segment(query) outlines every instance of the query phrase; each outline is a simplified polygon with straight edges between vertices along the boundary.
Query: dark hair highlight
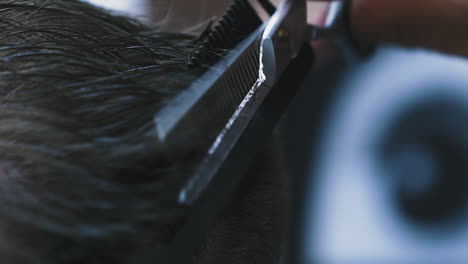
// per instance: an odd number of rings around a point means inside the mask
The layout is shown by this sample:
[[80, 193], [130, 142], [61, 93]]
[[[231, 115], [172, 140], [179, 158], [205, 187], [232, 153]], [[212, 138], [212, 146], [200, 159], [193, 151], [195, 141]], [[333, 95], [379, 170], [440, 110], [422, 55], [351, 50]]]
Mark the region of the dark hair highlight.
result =
[[195, 37], [181, 34], [160, 32], [156, 26], [148, 26], [129, 18], [109, 13], [93, 6], [76, 0], [3, 0], [0, 4], [0, 255], [5, 263], [120, 263], [134, 251], [155, 247], [167, 240], [186, 209], [176, 203], [176, 195], [192, 157], [191, 147], [187, 147], [182, 151], [169, 151], [158, 144], [154, 137], [153, 116], [162, 106], [201, 73], [202, 68], [188, 69], [188, 59], [197, 41]]

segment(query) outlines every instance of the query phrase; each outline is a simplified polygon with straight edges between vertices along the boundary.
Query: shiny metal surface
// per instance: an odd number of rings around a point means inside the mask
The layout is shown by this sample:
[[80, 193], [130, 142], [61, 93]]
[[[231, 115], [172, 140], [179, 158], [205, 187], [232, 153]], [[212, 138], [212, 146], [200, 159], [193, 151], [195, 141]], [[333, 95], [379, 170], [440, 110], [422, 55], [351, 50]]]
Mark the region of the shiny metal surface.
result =
[[[306, 41], [306, 1], [291, 0], [283, 2], [265, 26], [263, 33], [259, 39], [256, 35], [249, 37], [258, 40], [252, 43], [250, 47], [240, 52], [236, 49], [233, 53], [241, 60], [245, 53], [249, 53], [250, 59], [258, 60], [258, 67], [250, 67], [240, 66], [238, 74], [247, 76], [251, 73], [256, 73], [256, 79], [251, 81], [250, 89], [243, 93], [243, 99], [239, 101], [236, 108], [226, 120], [225, 124], [217, 136], [200, 165], [185, 187], [180, 191], [179, 202], [183, 204], [192, 204], [198, 200], [215, 176], [217, 171], [223, 163], [261, 104], [267, 96], [272, 87], [287, 67], [290, 61], [296, 57], [299, 51]], [[173, 109], [183, 105], [186, 110], [180, 113], [179, 118], [174, 118], [174, 110], [166, 108], [161, 114], [156, 117], [155, 122], [160, 139], [163, 140], [168, 137], [171, 130], [177, 132], [176, 128], [190, 112], [186, 104], [181, 104], [179, 100]], [[192, 100], [192, 107], [198, 103], [195, 95], [186, 96], [187, 100]], [[219, 77], [222, 81], [229, 72], [224, 69]], [[242, 87], [231, 82], [231, 89], [238, 90]], [[205, 88], [210, 89], [219, 89], [216, 85]], [[206, 108], [206, 104], [197, 104], [201, 108]], [[213, 68], [220, 70], [220, 65]], [[257, 49], [258, 53], [251, 50]], [[206, 85], [206, 80], [201, 84]]]
[[[233, 50], [219, 63], [215, 65], [203, 76], [198, 88], [192, 90], [193, 94], [181, 95], [178, 103], [170, 103], [172, 110], [167, 108], [154, 117], [161, 144], [169, 143], [180, 138], [190, 125], [190, 120], [194, 120], [198, 131], [211, 131], [198, 128], [209, 115], [212, 121], [220, 117], [224, 121], [204, 156], [187, 182], [180, 191], [178, 202], [183, 206], [190, 206], [191, 210], [185, 222], [168, 245], [160, 249], [157, 254], [163, 263], [192, 263], [194, 253], [205, 238], [208, 231], [216, 218], [229, 201], [241, 178], [255, 157], [258, 150], [269, 138], [275, 126], [294, 96], [303, 79], [313, 63], [313, 53], [311, 47], [306, 44], [306, 15], [305, 0], [298, 4], [294, 1], [287, 1], [279, 7], [273, 18], [249, 36], [246, 40]], [[240, 99], [231, 112], [219, 110], [223, 107], [213, 107], [202, 100], [209, 94], [217, 95], [212, 102], [225, 101], [224, 106], [229, 105]], [[174, 114], [173, 110], [178, 112], [174, 118], [169, 116]], [[238, 93], [242, 96], [231, 96]], [[180, 105], [185, 105], [177, 110]]]
[[[257, 110], [269, 93], [272, 87], [283, 73], [290, 63], [298, 54], [302, 46], [310, 40], [307, 36], [307, 0], [285, 0], [261, 30], [254, 33], [242, 44], [228, 55], [225, 59], [215, 66], [190, 87], [170, 103], [155, 116], [155, 124], [157, 136], [162, 143], [179, 140], [194, 122], [209, 128], [202, 131], [209, 131], [214, 127], [210, 124], [217, 120], [225, 124], [219, 130], [201, 163], [180, 193], [178, 201], [182, 204], [192, 204], [196, 202], [207, 188]], [[315, 27], [319, 32], [333, 31], [337, 30], [338, 21], [342, 21], [344, 5], [342, 1], [334, 1], [327, 10], [326, 27]], [[209, 123], [204, 124], [207, 115], [213, 116]], [[244, 78], [237, 78], [232, 76], [244, 76]]]
[[291, 60], [296, 56], [303, 44], [307, 41], [306, 37], [307, 23], [306, 25], [307, 17], [306, 1], [301, 1], [291, 0], [282, 3], [275, 14], [271, 18], [268, 23], [262, 38], [263, 59], [262, 64], [265, 66], [263, 72], [265, 76], [266, 82], [270, 85], [276, 81], [288, 65]]

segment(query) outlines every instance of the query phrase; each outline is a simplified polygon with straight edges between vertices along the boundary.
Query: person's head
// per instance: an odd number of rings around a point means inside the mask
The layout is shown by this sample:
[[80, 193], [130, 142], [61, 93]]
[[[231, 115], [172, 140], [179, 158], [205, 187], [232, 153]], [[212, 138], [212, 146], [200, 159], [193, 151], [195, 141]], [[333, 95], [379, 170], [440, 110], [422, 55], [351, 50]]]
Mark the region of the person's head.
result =
[[[146, 26], [134, 20], [112, 14], [76, 0], [3, 0], [0, 4], [0, 259], [1, 263], [45, 263], [49, 264], [70, 263], [125, 263], [127, 257], [146, 249], [150, 250], [168, 241], [186, 210], [177, 204], [177, 192], [184, 181], [184, 171], [191, 160], [190, 147], [183, 146], [174, 151], [161, 149], [154, 137], [153, 116], [174, 95], [189, 84], [201, 73], [202, 69], [188, 68], [188, 59], [194, 45], [195, 37], [174, 33], [158, 31], [157, 27]], [[275, 176], [261, 181], [262, 188], [254, 190], [249, 184], [244, 184], [249, 193], [255, 193], [257, 202], [268, 204], [261, 217], [240, 219], [236, 212], [215, 230], [228, 241], [235, 231], [222, 228], [234, 225], [241, 229], [244, 222], [262, 221], [264, 227], [257, 229], [274, 233], [275, 220], [270, 213], [283, 206], [257, 194], [264, 189], [272, 196]], [[229, 252], [237, 244], [249, 249], [242, 239], [238, 238], [223, 250], [208, 242], [213, 251]], [[277, 249], [269, 243], [261, 242], [264, 254], [274, 259], [270, 252]], [[269, 239], [256, 233], [256, 238], [248, 239], [252, 245]], [[248, 209], [233, 206], [235, 210], [260, 211], [255, 207]], [[204, 253], [205, 258], [212, 262], [217, 259]], [[251, 199], [245, 198], [243, 203], [251, 203]], [[211, 241], [223, 241], [215, 236]], [[146, 263], [157, 263], [156, 259]]]

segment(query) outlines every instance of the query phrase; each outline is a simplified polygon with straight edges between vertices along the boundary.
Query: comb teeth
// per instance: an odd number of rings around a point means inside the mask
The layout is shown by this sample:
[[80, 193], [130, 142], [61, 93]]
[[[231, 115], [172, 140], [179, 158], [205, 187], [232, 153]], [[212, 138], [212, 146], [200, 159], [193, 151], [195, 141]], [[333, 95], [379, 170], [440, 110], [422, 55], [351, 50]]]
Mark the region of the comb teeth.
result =
[[234, 1], [219, 22], [214, 28], [210, 29], [208, 34], [196, 49], [191, 58], [190, 65], [206, 65], [211, 66], [215, 64], [227, 51], [232, 49], [249, 35], [255, 31], [262, 23], [262, 21], [255, 10], [247, 0], [234, 0]]

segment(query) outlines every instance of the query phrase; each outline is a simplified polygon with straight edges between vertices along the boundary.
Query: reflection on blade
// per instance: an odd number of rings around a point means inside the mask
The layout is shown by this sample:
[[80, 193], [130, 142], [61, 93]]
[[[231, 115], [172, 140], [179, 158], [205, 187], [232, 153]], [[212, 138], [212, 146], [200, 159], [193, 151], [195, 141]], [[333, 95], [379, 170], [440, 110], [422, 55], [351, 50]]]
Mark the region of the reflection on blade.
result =
[[[256, 54], [253, 57], [259, 62], [258, 71], [258, 78], [249, 91], [223, 129], [214, 142], [209, 150], [207, 155], [202, 162], [200, 167], [181, 192], [179, 198], [179, 203], [191, 204], [197, 200], [203, 191], [209, 184], [216, 173], [232, 149], [258, 108], [265, 98], [268, 93], [270, 87], [265, 87], [265, 76], [263, 72], [262, 58], [263, 52], [261, 44], [260, 48], [254, 47], [250, 50]], [[238, 67], [240, 73], [250, 70], [246, 68]], [[256, 52], [260, 50], [259, 54]]]

